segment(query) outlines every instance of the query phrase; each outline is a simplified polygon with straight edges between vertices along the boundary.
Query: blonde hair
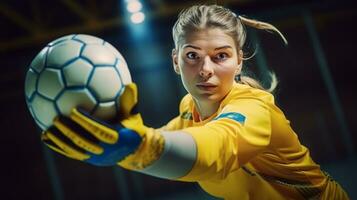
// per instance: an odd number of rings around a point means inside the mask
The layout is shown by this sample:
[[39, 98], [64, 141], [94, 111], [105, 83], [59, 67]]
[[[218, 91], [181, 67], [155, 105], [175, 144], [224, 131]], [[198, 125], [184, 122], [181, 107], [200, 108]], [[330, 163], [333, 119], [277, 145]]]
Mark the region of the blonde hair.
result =
[[[281, 32], [271, 24], [248, 18], [242, 16], [238, 16], [230, 10], [218, 5], [196, 5], [184, 10], [180, 12], [178, 19], [174, 25], [172, 31], [173, 39], [177, 50], [182, 39], [189, 33], [208, 28], [219, 28], [224, 31], [233, 38], [239, 51], [243, 49], [246, 39], [246, 31], [245, 26], [277, 33], [287, 45], [287, 41]], [[237, 82], [251, 86], [251, 87], [261, 89], [272, 93], [276, 87], [278, 82], [275, 73], [271, 72], [269, 74], [271, 80], [270, 87], [265, 89], [259, 81], [246, 75], [241, 75]], [[244, 68], [241, 69], [244, 73]], [[254, 56], [255, 52], [250, 58]]]

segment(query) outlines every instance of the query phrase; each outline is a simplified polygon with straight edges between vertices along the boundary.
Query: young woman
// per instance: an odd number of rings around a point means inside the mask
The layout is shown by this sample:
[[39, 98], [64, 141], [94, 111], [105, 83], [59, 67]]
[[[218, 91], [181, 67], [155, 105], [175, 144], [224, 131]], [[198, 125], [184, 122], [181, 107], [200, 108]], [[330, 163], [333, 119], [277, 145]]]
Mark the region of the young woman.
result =
[[197, 182], [206, 191], [214, 196], [226, 199], [340, 199], [348, 199], [347, 195], [339, 185], [318, 167], [310, 157], [308, 149], [300, 143], [297, 136], [290, 126], [282, 111], [274, 103], [274, 98], [271, 92], [277, 84], [274, 80], [270, 89], [264, 89], [255, 79], [242, 75], [243, 57], [243, 48], [246, 36], [244, 25], [277, 32], [286, 41], [280, 32], [272, 25], [238, 16], [229, 10], [218, 5], [203, 5], [189, 7], [181, 13], [173, 28], [175, 47], [172, 52], [173, 65], [175, 72], [181, 76], [182, 82], [188, 93], [180, 102], [180, 114], [165, 126], [159, 129], [148, 128], [144, 125], [139, 113], [134, 111], [137, 100], [137, 92], [135, 84], [129, 84], [121, 98], [121, 107], [120, 124], [110, 125], [92, 117], [80, 110], [74, 109], [69, 118], [61, 117], [55, 119], [53, 127], [43, 133], [42, 139], [52, 149], [71, 158], [101, 166], [119, 165], [127, 169], [137, 171], [154, 176], [175, 180]]

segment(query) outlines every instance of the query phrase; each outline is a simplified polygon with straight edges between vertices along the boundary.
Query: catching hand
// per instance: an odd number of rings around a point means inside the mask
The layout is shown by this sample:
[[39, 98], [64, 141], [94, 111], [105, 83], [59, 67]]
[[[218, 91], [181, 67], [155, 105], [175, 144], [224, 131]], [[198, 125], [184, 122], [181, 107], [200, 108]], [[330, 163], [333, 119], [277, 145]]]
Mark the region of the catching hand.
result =
[[54, 120], [54, 125], [47, 130], [42, 135], [42, 139], [45, 144], [55, 151], [68, 157], [96, 165], [103, 166], [108, 166], [115, 165], [129, 155], [133, 154], [138, 148], [142, 142], [142, 139], [147, 130], [142, 121], [140, 114], [136, 112], [137, 96], [137, 90], [136, 85], [133, 83], [126, 86], [125, 90], [120, 99], [120, 116], [121, 122], [117, 125], [111, 125], [106, 123], [91, 116], [85, 112], [79, 109], [73, 109], [69, 117], [60, 116]]

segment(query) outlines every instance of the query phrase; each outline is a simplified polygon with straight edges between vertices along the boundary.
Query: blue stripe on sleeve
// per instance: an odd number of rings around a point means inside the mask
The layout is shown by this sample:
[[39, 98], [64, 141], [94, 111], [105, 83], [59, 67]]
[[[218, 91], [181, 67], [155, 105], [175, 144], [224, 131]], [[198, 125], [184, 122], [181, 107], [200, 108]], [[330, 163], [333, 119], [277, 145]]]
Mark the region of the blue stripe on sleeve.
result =
[[243, 115], [239, 113], [235, 112], [227, 112], [229, 113], [224, 113], [220, 115], [213, 119], [216, 120], [223, 118], [226, 118], [234, 120], [242, 124], [244, 124], [246, 117]]

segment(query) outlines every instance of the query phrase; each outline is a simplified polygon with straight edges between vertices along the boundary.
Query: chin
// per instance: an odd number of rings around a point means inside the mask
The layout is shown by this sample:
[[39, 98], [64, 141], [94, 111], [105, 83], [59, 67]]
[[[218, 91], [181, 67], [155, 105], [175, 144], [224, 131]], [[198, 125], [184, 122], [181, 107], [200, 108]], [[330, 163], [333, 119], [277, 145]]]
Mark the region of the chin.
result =
[[203, 94], [196, 95], [195, 98], [200, 101], [204, 101], [217, 102], [222, 100], [224, 98], [220, 96], [222, 95], [220, 95], [207, 93], [201, 93]]

